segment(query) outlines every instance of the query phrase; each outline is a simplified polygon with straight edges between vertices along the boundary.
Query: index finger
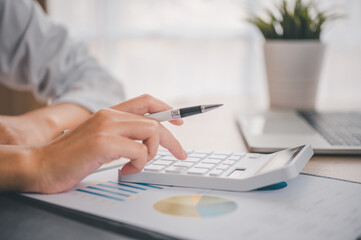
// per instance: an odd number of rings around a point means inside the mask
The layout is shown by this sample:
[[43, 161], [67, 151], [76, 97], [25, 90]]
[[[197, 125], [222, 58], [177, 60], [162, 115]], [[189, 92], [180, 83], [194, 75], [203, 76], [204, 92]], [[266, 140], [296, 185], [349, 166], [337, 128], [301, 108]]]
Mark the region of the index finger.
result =
[[[171, 106], [162, 101], [147, 94], [145, 94], [140, 96], [119, 104], [112, 107], [111, 108], [115, 110], [127, 112], [136, 114], [141, 115], [143, 115], [147, 113], [154, 113], [173, 109]], [[183, 124], [183, 120], [179, 119], [170, 121], [173, 124], [177, 125], [181, 125]]]

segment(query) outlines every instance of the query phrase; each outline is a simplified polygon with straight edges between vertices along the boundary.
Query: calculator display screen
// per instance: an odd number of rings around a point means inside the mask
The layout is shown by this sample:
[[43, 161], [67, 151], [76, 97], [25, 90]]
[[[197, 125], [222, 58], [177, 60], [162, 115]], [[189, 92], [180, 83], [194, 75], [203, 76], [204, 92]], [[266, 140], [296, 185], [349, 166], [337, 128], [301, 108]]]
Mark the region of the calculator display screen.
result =
[[286, 166], [292, 162], [293, 160], [297, 155], [304, 147], [305, 146], [300, 146], [302, 147], [298, 147], [282, 151], [273, 156], [263, 167], [258, 170], [256, 174], [261, 174]]

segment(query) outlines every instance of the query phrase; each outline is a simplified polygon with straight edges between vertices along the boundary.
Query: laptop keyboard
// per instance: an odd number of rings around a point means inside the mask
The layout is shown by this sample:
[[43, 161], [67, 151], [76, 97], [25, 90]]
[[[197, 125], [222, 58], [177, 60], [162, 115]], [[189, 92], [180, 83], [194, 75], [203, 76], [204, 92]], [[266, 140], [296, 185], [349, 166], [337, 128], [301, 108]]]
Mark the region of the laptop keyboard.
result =
[[312, 111], [299, 111], [299, 114], [317, 131], [332, 145], [351, 146], [361, 146], [361, 112], [349, 112], [351, 113], [339, 112], [319, 113]]

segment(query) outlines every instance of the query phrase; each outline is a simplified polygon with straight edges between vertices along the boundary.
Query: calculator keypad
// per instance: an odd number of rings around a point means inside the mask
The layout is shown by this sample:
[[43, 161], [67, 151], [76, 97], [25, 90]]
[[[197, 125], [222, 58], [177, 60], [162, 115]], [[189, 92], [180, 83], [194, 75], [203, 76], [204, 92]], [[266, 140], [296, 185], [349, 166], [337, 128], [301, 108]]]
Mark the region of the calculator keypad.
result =
[[234, 154], [230, 152], [208, 152], [188, 151], [188, 158], [184, 160], [179, 160], [172, 156], [168, 151], [164, 149], [160, 149], [156, 157], [148, 163], [144, 169], [145, 172], [162, 172], [176, 174], [183, 174], [203, 176], [206, 175], [217, 177], [222, 175], [230, 168], [234, 166], [239, 162], [246, 157], [249, 159], [256, 159], [260, 158], [261, 154], [252, 154], [240, 153]]

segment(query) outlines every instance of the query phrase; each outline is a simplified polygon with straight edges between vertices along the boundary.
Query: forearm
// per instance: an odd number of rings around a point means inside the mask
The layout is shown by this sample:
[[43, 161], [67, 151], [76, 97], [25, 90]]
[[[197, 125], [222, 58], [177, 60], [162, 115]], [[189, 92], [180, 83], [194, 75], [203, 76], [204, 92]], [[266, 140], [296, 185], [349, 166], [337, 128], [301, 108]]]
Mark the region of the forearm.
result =
[[69, 129], [77, 125], [83, 121], [91, 115], [90, 111], [78, 105], [70, 103], [61, 103], [56, 105], [42, 108], [32, 111], [24, 115], [29, 121], [34, 121], [41, 124], [38, 125], [44, 128], [42, 132], [46, 135], [45, 138], [50, 140], [54, 138], [60, 134], [64, 130]]
[[33, 158], [33, 155], [30, 149], [24, 146], [0, 145], [0, 191], [19, 191], [24, 192], [33, 191], [36, 187], [37, 183], [35, 177], [37, 175], [34, 171], [37, 169], [36, 162]]
[[30, 145], [32, 146], [46, 143], [50, 141], [61, 134], [61, 131], [72, 128], [80, 123], [90, 116], [90, 112], [86, 109], [78, 105], [70, 103], [61, 103], [59, 104], [38, 109], [19, 116], [0, 116], [0, 144], [13, 145]]

